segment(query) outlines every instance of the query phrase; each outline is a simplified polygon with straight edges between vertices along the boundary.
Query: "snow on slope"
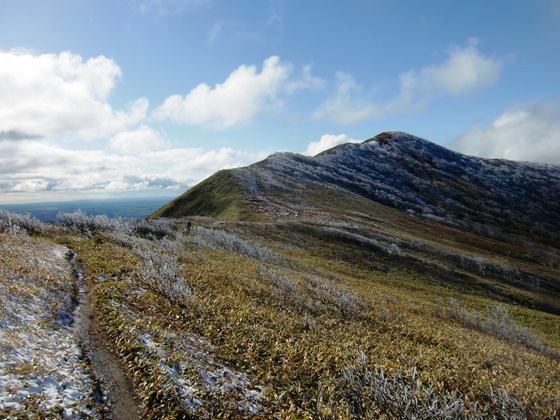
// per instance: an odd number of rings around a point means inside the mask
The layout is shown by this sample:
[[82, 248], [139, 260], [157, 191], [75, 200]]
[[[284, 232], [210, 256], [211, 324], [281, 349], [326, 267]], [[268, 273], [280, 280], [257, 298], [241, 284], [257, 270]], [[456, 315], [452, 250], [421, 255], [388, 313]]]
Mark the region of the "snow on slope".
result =
[[360, 144], [345, 144], [326, 151], [314, 157], [309, 157], [291, 153], [277, 153], [259, 163], [233, 171], [254, 198], [266, 200], [272, 195], [282, 197], [287, 205], [305, 197], [307, 184], [359, 195], [392, 207], [448, 224], [487, 233], [497, 229], [512, 229], [530, 230], [546, 235], [560, 236], [560, 166], [473, 157], [457, 153], [423, 139], [402, 132], [391, 132], [381, 134]]
[[34, 411], [69, 418], [74, 418], [86, 416], [98, 417], [94, 408], [92, 373], [83, 359], [77, 338], [73, 330], [73, 317], [75, 291], [70, 267], [65, 258], [66, 249], [37, 239], [32, 240], [23, 233], [9, 235], [0, 233], [0, 417], [30, 415]]

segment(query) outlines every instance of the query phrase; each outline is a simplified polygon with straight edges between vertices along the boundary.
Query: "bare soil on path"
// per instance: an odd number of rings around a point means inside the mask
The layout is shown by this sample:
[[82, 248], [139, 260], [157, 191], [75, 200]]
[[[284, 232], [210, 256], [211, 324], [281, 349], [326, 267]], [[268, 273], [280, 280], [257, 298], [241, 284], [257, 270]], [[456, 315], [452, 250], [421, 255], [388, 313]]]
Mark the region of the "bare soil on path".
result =
[[75, 313], [75, 328], [85, 356], [91, 364], [96, 380], [95, 397], [103, 418], [119, 420], [133, 420], [141, 418], [139, 414], [139, 406], [135, 400], [132, 383], [126, 375], [118, 359], [109, 349], [107, 339], [96, 321], [96, 315], [92, 307], [90, 293], [90, 288], [83, 274], [83, 270], [78, 257], [74, 252], [69, 251], [67, 257], [71, 264], [77, 288], [77, 295], [78, 303]]

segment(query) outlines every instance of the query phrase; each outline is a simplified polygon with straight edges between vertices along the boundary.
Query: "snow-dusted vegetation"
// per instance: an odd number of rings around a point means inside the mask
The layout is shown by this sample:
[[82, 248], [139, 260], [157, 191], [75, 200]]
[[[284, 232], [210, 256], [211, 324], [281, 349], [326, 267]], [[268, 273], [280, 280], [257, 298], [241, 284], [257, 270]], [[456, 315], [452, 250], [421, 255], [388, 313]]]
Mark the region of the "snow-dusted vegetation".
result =
[[268, 196], [283, 196], [285, 206], [303, 201], [310, 188], [332, 189], [361, 196], [435, 221], [485, 234], [495, 235], [522, 225], [544, 236], [552, 235], [557, 241], [560, 228], [557, 216], [560, 212], [560, 166], [514, 162], [503, 160], [478, 158], [457, 153], [423, 139], [401, 132], [381, 133], [365, 143], [343, 145], [311, 158], [291, 153], [278, 153], [254, 165], [232, 171], [247, 190], [258, 208], [269, 209]]
[[105, 215], [89, 215], [79, 210], [74, 212], [62, 212], [57, 215], [57, 222], [61, 225], [77, 233], [88, 234], [90, 235], [99, 232], [114, 233], [131, 235], [151, 239], [161, 239], [167, 236], [173, 236], [174, 232], [169, 222], [162, 220], [135, 220], [122, 218], [118, 217], [114, 218], [110, 218]]
[[183, 305], [187, 304], [192, 295], [192, 290], [185, 279], [181, 276], [181, 270], [177, 262], [177, 256], [164, 251], [166, 248], [154, 246], [153, 244], [137, 241], [134, 245], [134, 252], [142, 259], [142, 268], [139, 272], [140, 277], [146, 285], [153, 288], [166, 296], [172, 302]]
[[[441, 392], [429, 386], [424, 385], [417, 379], [415, 368], [409, 376], [402, 373], [394, 375], [388, 375], [381, 369], [371, 369], [367, 357], [363, 352], [359, 353], [356, 361], [346, 366], [336, 384], [336, 390], [329, 395], [327, 393], [320, 395], [319, 410], [327, 417], [374, 418], [386, 415], [391, 418], [430, 419], [462, 419], [485, 418], [522, 419], [526, 418], [526, 414], [521, 404], [505, 391], [500, 389], [492, 390], [485, 397], [493, 403], [486, 409], [479, 408], [475, 405], [470, 410], [466, 408], [461, 395], [456, 392]], [[329, 399], [343, 403], [338, 405]]]
[[[219, 349], [195, 332], [189, 332], [181, 322], [184, 311], [197, 305], [197, 292], [190, 282], [179, 259], [187, 246], [192, 246], [192, 235], [179, 230], [171, 230], [170, 224], [162, 221], [147, 221], [142, 224], [143, 230], [137, 230], [138, 223], [120, 220], [116, 226], [112, 221], [108, 229], [84, 230], [72, 227], [72, 231], [85, 234], [76, 246], [94, 285], [93, 292], [102, 323], [110, 339], [115, 340], [115, 352], [126, 359], [137, 393], [136, 397], [148, 412], [157, 417], [163, 412], [207, 418], [217, 409], [245, 416], [258, 414], [262, 410], [263, 390], [248, 374], [226, 363], [219, 355]], [[94, 241], [100, 234], [107, 241], [100, 247]], [[166, 233], [162, 238], [153, 231]], [[236, 236], [224, 234], [228, 240]], [[84, 219], [78, 214], [77, 223]]]
[[535, 336], [531, 330], [515, 323], [511, 318], [507, 310], [504, 306], [497, 304], [492, 305], [488, 310], [486, 316], [471, 312], [462, 306], [455, 300], [451, 298], [449, 310], [444, 315], [465, 325], [483, 332], [494, 335], [503, 339], [518, 343], [527, 347], [560, 359], [560, 353], [550, 349], [546, 346]]
[[27, 214], [15, 213], [0, 209], [0, 233], [2, 231], [14, 234], [14, 233], [23, 232], [31, 234], [37, 234], [42, 232], [44, 228], [44, 224], [37, 219]]
[[344, 319], [363, 319], [367, 317], [367, 304], [357, 295], [348, 288], [328, 279], [310, 275], [301, 276], [296, 273], [291, 273], [278, 269], [267, 268], [262, 269], [260, 273], [262, 281], [268, 282], [273, 287], [267, 291], [268, 295], [273, 297], [277, 302], [296, 311], [316, 315], [335, 315]]
[[263, 261], [274, 259], [274, 253], [265, 247], [250, 243], [240, 238], [234, 234], [226, 232], [222, 230], [210, 229], [202, 226], [198, 226], [193, 229], [192, 235], [188, 237], [189, 241], [199, 246], [214, 249], [221, 249], [226, 250], [253, 258]]
[[[0, 234], [0, 417], [26, 417], [33, 413], [39, 413], [43, 416], [74, 418], [96, 416], [94, 401], [94, 381], [91, 369], [83, 358], [79, 340], [74, 330], [75, 290], [71, 269], [65, 258], [68, 249], [22, 235], [17, 235]], [[23, 226], [29, 226], [29, 220], [24, 219]]]

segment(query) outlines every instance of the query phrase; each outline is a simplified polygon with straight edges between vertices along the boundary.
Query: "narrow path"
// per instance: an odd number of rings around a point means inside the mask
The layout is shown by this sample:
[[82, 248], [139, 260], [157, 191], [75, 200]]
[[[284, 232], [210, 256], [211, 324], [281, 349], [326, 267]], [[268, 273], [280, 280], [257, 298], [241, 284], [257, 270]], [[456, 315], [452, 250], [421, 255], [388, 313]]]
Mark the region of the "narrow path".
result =
[[119, 361], [109, 349], [107, 341], [96, 320], [96, 316], [91, 304], [90, 289], [83, 275], [83, 269], [75, 253], [69, 250], [67, 257], [72, 266], [73, 273], [78, 290], [78, 304], [75, 314], [75, 329], [86, 357], [89, 359], [95, 376], [98, 381], [95, 392], [96, 401], [99, 406], [104, 406], [103, 418], [118, 420], [131, 420], [140, 419], [138, 403], [135, 402], [132, 384], [125, 374]]

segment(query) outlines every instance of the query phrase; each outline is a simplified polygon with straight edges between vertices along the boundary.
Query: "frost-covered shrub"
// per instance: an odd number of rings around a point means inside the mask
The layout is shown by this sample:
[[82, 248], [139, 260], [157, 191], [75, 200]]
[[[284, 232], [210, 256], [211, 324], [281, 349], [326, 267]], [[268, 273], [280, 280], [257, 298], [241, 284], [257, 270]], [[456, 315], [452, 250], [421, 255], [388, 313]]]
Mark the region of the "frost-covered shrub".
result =
[[148, 220], [144, 220], [138, 221], [131, 223], [132, 225], [133, 233], [137, 236], [150, 239], [161, 239], [167, 237], [171, 237], [175, 234], [173, 230], [168, 221], [150, 219]]
[[510, 317], [505, 307], [501, 305], [494, 305], [489, 308], [487, 317], [483, 317], [475, 313], [470, 312], [459, 304], [455, 299], [450, 299], [450, 307], [446, 315], [449, 318], [459, 322], [464, 325], [480, 331], [503, 339], [521, 344], [531, 349], [547, 354], [558, 357], [559, 354], [545, 346], [528, 328], [518, 325]]
[[410, 419], [415, 418], [421, 419], [442, 418], [450, 419], [464, 417], [465, 411], [464, 405], [456, 393], [439, 393], [428, 387], [424, 387], [416, 378], [414, 370], [410, 376], [399, 374], [387, 377], [382, 369], [370, 370], [367, 357], [364, 353], [360, 352], [356, 363], [348, 365], [343, 371], [338, 381], [337, 391], [347, 406], [351, 418], [370, 418], [377, 417], [381, 414], [394, 418]]
[[424, 253], [436, 256], [458, 268], [472, 272], [484, 277], [495, 277], [504, 279], [508, 281], [519, 281], [536, 283], [539, 279], [535, 276], [529, 273], [523, 272], [516, 268], [495, 263], [489, 259], [482, 256], [476, 255], [461, 254], [449, 252], [418, 241], [411, 241], [407, 243], [407, 247]]
[[140, 276], [143, 282], [157, 291], [166, 297], [172, 302], [178, 304], [185, 304], [192, 296], [192, 289], [181, 275], [179, 266], [175, 256], [164, 253], [159, 250], [145, 244], [136, 243], [134, 250], [137, 255], [140, 256], [143, 262], [143, 266], [140, 272]]
[[394, 242], [395, 238], [384, 237], [383, 240], [374, 239], [351, 231], [336, 227], [330, 226], [316, 226], [308, 224], [296, 223], [292, 223], [291, 226], [300, 231], [315, 236], [319, 236], [332, 241], [352, 244], [378, 252], [394, 259], [402, 260], [408, 257], [406, 253], [399, 246], [399, 244]]
[[0, 210], [0, 231], [5, 231], [11, 233], [17, 233], [23, 231], [30, 234], [38, 234], [42, 232], [44, 228], [44, 224], [34, 217], [29, 214], [24, 214], [11, 212], [4, 210]]
[[480, 418], [486, 417], [487, 418], [504, 419], [519, 420], [527, 418], [524, 407], [511, 395], [506, 391], [502, 389], [492, 389], [484, 396], [487, 401], [487, 409], [484, 411], [473, 409], [471, 418], [476, 415]]
[[138, 221], [121, 218], [120, 217], [112, 218], [105, 215], [98, 215], [92, 216], [85, 214], [83, 211], [79, 210], [75, 212], [62, 212], [57, 215], [57, 219], [58, 223], [76, 232], [88, 234], [99, 232], [104, 232], [121, 233], [149, 239], [161, 239], [165, 237], [173, 236], [173, 230], [169, 222], [161, 220], [144, 220]]
[[[466, 407], [461, 394], [455, 391], [439, 391], [423, 384], [418, 380], [414, 368], [410, 376], [399, 373], [392, 376], [386, 375], [381, 368], [371, 369], [366, 355], [360, 351], [357, 362], [347, 365], [335, 382], [335, 388], [329, 396], [319, 395], [319, 411], [332, 413], [341, 409], [345, 411], [346, 416], [354, 419], [383, 417], [407, 419], [460, 419], [490, 417], [489, 418], [525, 419], [526, 415], [522, 406], [504, 390], [491, 390], [489, 394], [484, 396], [485, 402], [472, 404], [470, 407]], [[332, 404], [338, 405], [333, 410]]]
[[80, 210], [74, 212], [59, 212], [56, 218], [58, 223], [72, 230], [82, 232], [87, 232], [89, 225], [89, 217], [84, 213]]
[[390, 245], [388, 249], [388, 253], [391, 255], [400, 256], [404, 256], [405, 254], [397, 244], [394, 243]]
[[290, 278], [276, 270], [266, 269], [261, 270], [261, 275], [271, 283], [274, 287], [274, 295], [285, 304], [292, 306], [303, 304], [303, 298], [301, 294], [298, 290], [297, 283]]
[[85, 233], [106, 232], [123, 231], [128, 229], [128, 221], [120, 218], [110, 218], [105, 215], [100, 215], [90, 216], [79, 210], [75, 212], [61, 212], [57, 214], [57, 219], [58, 223], [76, 232]]
[[200, 226], [192, 228], [192, 232], [189, 236], [189, 240], [196, 245], [203, 247], [214, 249], [222, 249], [263, 261], [270, 261], [275, 258], [274, 254], [266, 247], [254, 244], [244, 240], [233, 234], [225, 232], [220, 230], [210, 229]]
[[470, 269], [477, 272], [483, 276], [487, 276], [492, 268], [495, 268], [491, 262], [486, 258], [479, 256], [460, 256], [460, 266], [464, 268]]
[[344, 319], [362, 319], [367, 315], [366, 306], [359, 297], [350, 291], [336, 284], [329, 280], [310, 276], [300, 281], [297, 281], [291, 278], [284, 273], [277, 270], [267, 269], [261, 269], [261, 274], [265, 280], [269, 281], [273, 286], [272, 295], [283, 304], [299, 311], [315, 314], [330, 313], [334, 313]]
[[360, 319], [364, 317], [366, 308], [360, 297], [348, 290], [339, 286], [328, 280], [315, 277], [307, 277], [306, 287], [310, 291], [313, 298], [327, 308], [333, 308], [340, 313], [343, 319]]

